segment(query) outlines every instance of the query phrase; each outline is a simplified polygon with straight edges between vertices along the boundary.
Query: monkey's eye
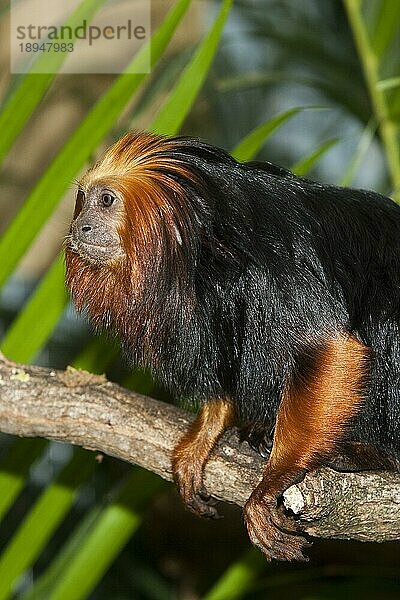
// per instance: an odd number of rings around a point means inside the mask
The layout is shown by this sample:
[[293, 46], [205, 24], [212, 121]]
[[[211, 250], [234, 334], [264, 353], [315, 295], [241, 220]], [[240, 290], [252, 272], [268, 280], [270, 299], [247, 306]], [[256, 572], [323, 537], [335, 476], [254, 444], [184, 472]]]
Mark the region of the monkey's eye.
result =
[[103, 193], [101, 197], [101, 201], [103, 206], [108, 208], [109, 207], [114, 203], [115, 199], [115, 197], [110, 193], [106, 192], [104, 193]]

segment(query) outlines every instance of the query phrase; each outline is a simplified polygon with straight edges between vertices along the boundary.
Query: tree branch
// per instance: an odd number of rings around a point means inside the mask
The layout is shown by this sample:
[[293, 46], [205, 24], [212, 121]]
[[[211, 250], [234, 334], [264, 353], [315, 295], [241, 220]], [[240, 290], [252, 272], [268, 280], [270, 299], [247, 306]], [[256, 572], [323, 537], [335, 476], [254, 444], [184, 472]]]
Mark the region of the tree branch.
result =
[[[193, 416], [176, 407], [130, 392], [108, 381], [103, 377], [72, 369], [56, 371], [34, 366], [17, 365], [0, 356], [0, 430], [17, 436], [40, 437], [67, 442], [104, 453], [141, 466], [171, 481], [171, 451], [186, 430]], [[301, 518], [305, 525], [305, 530], [313, 536], [378, 541], [400, 539], [400, 475], [390, 473], [362, 473], [340, 474], [326, 468], [318, 472], [307, 475], [303, 482], [290, 488], [284, 494], [285, 505]], [[223, 436], [205, 471], [205, 483], [208, 490], [215, 498], [242, 506], [259, 480], [265, 462], [244, 443], [240, 444], [235, 429]]]

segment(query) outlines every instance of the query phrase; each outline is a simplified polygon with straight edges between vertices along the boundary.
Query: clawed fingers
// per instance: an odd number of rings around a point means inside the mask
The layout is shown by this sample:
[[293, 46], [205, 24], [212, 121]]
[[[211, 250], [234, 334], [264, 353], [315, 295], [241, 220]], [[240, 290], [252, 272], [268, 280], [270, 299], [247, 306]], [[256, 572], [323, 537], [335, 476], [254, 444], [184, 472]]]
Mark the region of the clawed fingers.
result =
[[177, 479], [177, 482], [180, 494], [185, 504], [190, 511], [200, 516], [207, 518], [216, 519], [221, 518], [216, 507], [217, 502], [207, 491], [203, 485], [200, 477], [190, 476], [187, 473], [185, 478]]
[[309, 558], [303, 552], [312, 545], [306, 538], [300, 535], [287, 534], [276, 528], [272, 522], [264, 525], [262, 530], [253, 527], [249, 524], [247, 525], [250, 539], [254, 545], [260, 549], [268, 561], [276, 558], [276, 560], [308, 562]]
[[279, 509], [271, 503], [270, 505], [266, 502], [258, 502], [251, 498], [245, 506], [244, 515], [250, 539], [252, 543], [262, 551], [267, 560], [271, 560], [300, 561], [304, 562], [308, 561], [308, 557], [303, 552], [312, 545], [304, 536], [299, 533], [300, 529], [300, 525], [295, 521], [283, 512], [282, 506]]
[[210, 500], [206, 501], [198, 494], [194, 494], [186, 503], [187, 507], [193, 512], [203, 517], [214, 519], [218, 519], [221, 518], [216, 507], [214, 506], [216, 502], [214, 499], [210, 498]]

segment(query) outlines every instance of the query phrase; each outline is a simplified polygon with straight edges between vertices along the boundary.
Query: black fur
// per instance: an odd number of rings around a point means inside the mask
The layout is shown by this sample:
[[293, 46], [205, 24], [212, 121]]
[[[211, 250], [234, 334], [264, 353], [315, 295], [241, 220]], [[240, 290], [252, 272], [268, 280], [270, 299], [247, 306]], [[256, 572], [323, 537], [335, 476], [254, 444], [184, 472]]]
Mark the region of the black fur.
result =
[[[172, 149], [161, 153], [188, 166], [198, 177], [198, 183], [182, 178], [189, 206], [190, 224], [185, 251], [174, 265], [172, 257], [155, 276], [160, 296], [142, 299], [155, 304], [149, 356], [143, 348], [139, 334], [135, 345], [127, 344], [133, 362], [147, 362], [161, 381], [179, 395], [200, 400], [228, 394], [235, 402], [244, 426], [250, 431], [253, 423], [270, 433], [285, 383], [293, 373], [299, 360], [313, 345], [321, 343], [332, 333], [345, 330], [373, 349], [372, 368], [366, 402], [347, 436], [347, 441], [362, 442], [400, 459], [400, 208], [388, 198], [374, 192], [323, 185], [296, 176], [270, 163], [238, 163], [225, 152], [193, 139], [176, 137]], [[178, 260], [185, 260], [185, 269], [180, 268]]]

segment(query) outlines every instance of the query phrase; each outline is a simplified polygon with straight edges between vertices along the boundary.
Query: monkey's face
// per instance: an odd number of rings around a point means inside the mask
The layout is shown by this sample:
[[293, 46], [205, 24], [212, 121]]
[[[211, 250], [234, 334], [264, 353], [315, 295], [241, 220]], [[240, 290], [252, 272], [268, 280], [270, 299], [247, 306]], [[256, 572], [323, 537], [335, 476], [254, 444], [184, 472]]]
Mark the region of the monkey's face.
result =
[[70, 248], [88, 262], [96, 264], [105, 264], [122, 260], [125, 256], [119, 232], [123, 219], [124, 211], [123, 200], [117, 192], [99, 183], [78, 190], [76, 200], [74, 216], [71, 226], [69, 238]]

